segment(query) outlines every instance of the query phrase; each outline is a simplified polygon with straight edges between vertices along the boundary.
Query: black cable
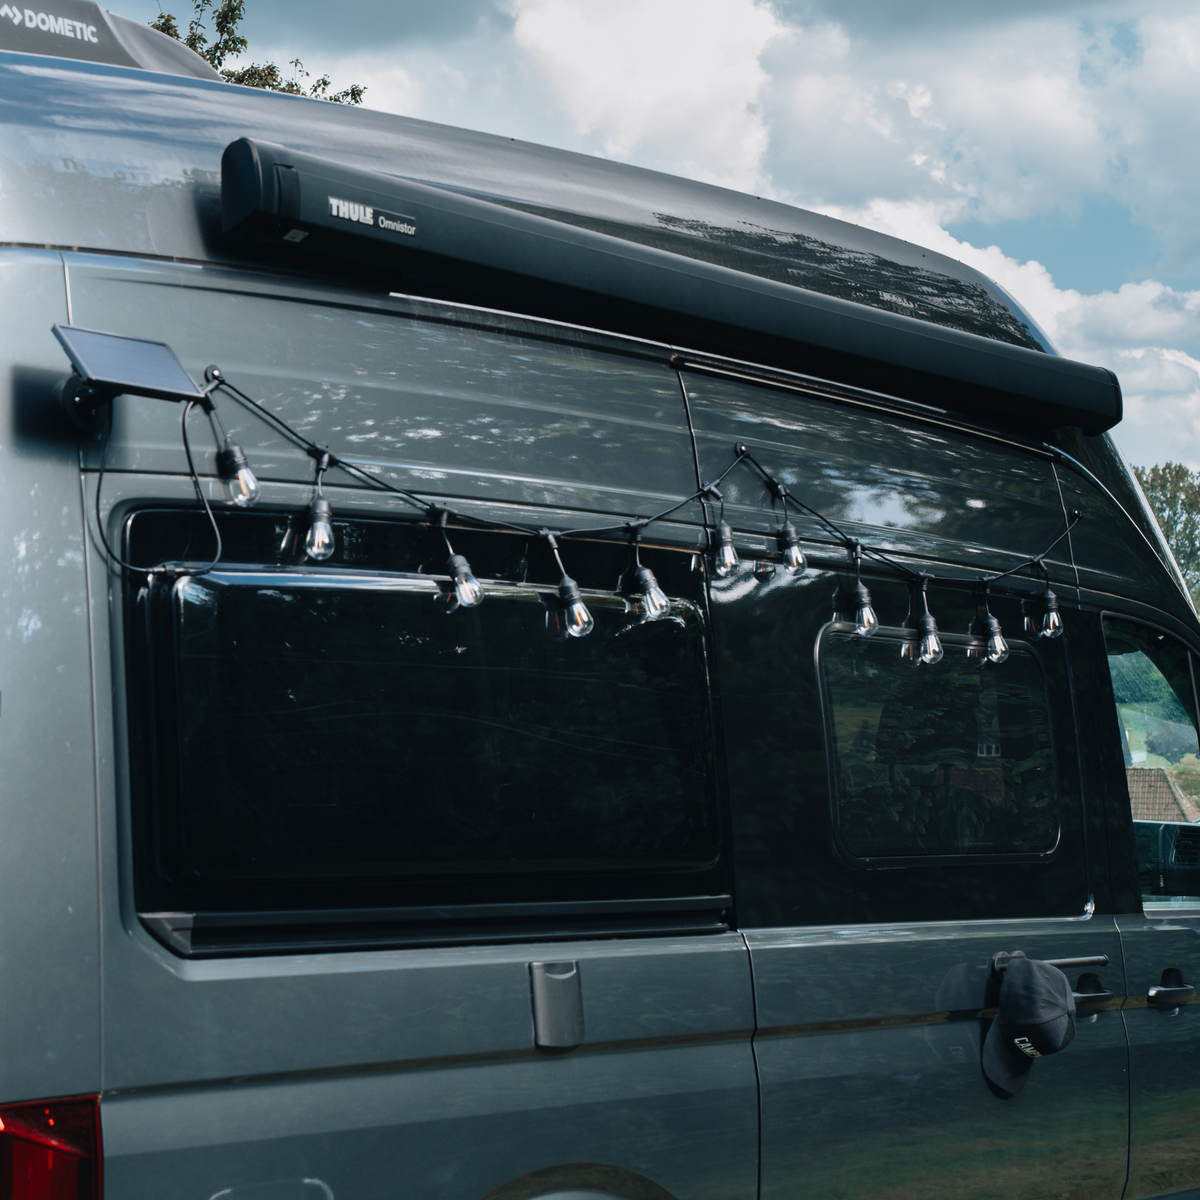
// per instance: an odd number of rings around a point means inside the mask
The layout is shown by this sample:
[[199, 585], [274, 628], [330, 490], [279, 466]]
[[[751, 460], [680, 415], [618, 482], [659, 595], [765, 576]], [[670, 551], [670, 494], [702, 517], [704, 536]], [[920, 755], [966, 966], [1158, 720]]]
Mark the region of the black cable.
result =
[[207, 566], [200, 568], [171, 569], [163, 566], [151, 567], [140, 567], [126, 561], [114, 551], [106, 536], [101, 506], [101, 495], [110, 441], [106, 437], [97, 478], [95, 498], [95, 510], [97, 529], [102, 546], [109, 559], [123, 569], [138, 574], [154, 575], [189, 576], [205, 574], [216, 567], [223, 551], [222, 539], [213, 513], [204, 494], [199, 477], [194, 466], [187, 429], [187, 420], [198, 401], [189, 400], [185, 407], [181, 424], [182, 438], [191, 478], [197, 495], [208, 517], [215, 536], [217, 551], [216, 555]]
[[95, 498], [95, 510], [97, 529], [102, 546], [109, 559], [123, 569], [136, 573], [153, 574], [158, 568], [142, 568], [126, 562], [113, 550], [106, 536], [105, 527], [101, 512], [101, 495], [102, 485], [106, 469], [107, 454], [110, 443], [107, 437], [105, 441], [97, 480]]
[[[708, 495], [742, 462], [747, 462], [765, 482], [773, 497], [782, 500], [786, 522], [788, 499], [799, 510], [811, 516], [845, 549], [885, 565], [911, 581], [922, 576], [884, 552], [869, 546], [852, 537], [817, 510], [800, 500], [764, 468], [744, 445], [738, 444], [732, 462], [713, 480], [683, 499], [647, 517], [636, 518], [616, 524], [555, 531], [558, 538], [578, 537], [620, 532], [632, 535], [636, 555], [637, 531]], [[251, 408], [295, 443], [317, 458], [327, 457], [331, 466], [337, 466], [372, 487], [400, 497], [429, 514], [431, 510], [429, 500], [372, 475], [354, 462], [332, 455], [304, 437], [268, 408], [252, 398], [221, 376], [215, 385], [226, 389], [235, 399]], [[484, 529], [505, 530], [532, 537], [545, 536], [545, 531], [521, 524], [478, 517], [441, 508], [440, 528], [447, 545], [446, 522], [451, 514], [459, 521]], [[983, 581], [986, 586], [1030, 567], [1039, 567], [1048, 578], [1043, 559], [1077, 524], [1081, 514], [1077, 511], [1068, 525], [1040, 554], [1007, 571]], [[318, 471], [318, 490], [323, 471]], [[724, 498], [720, 517], [724, 518]]]
[[176, 575], [195, 576], [205, 574], [214, 569], [219, 562], [223, 552], [223, 545], [217, 522], [203, 490], [200, 479], [194, 465], [188, 434], [188, 417], [198, 401], [188, 400], [185, 406], [181, 421], [182, 438], [189, 470], [196, 493], [209, 519], [216, 542], [216, 554], [207, 566], [200, 568], [187, 568], [171, 573]]
[[1044, 562], [1046, 555], [1060, 542], [1066, 537], [1082, 518], [1082, 513], [1078, 510], [1073, 510], [1070, 520], [1061, 533], [1056, 537], [1037, 555], [1021, 563], [1007, 571], [988, 577], [984, 582], [988, 586], [1001, 579], [1014, 575], [1020, 571], [1031, 567], [1035, 567], [1043, 572], [1046, 578], [1047, 586], [1049, 586], [1049, 574]]
[[[300, 434], [268, 408], [247, 395], [222, 376], [217, 386], [227, 390], [239, 401], [249, 406], [310, 454], [321, 455], [327, 452]], [[424, 511], [428, 508], [428, 501], [404, 489], [398, 488], [370, 474], [352, 462], [331, 454], [331, 465], [337, 466], [377, 488], [403, 497]]]

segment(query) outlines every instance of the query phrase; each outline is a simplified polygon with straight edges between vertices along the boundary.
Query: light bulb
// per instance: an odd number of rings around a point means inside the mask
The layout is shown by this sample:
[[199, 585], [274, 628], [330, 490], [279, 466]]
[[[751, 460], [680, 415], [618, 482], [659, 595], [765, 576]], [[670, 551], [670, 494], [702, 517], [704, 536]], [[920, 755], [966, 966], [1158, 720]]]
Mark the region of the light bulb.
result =
[[917, 656], [920, 662], [926, 665], [934, 665], [944, 657], [944, 650], [937, 633], [937, 624], [932, 614], [925, 612], [919, 617], [918, 626], [920, 637], [920, 642]]
[[564, 575], [559, 584], [559, 607], [562, 623], [566, 634], [572, 637], [585, 637], [594, 629], [594, 620], [582, 600], [580, 589], [574, 580]]
[[670, 601], [658, 585], [653, 572], [648, 568], [639, 564], [623, 573], [619, 581], [617, 592], [625, 600], [627, 612], [637, 615], [641, 620], [648, 621], [656, 620], [670, 611]]
[[783, 524], [777, 533], [777, 543], [782, 553], [784, 566], [791, 573], [795, 574], [803, 571], [806, 565], [804, 556], [799, 546], [798, 534], [793, 524], [789, 521]]
[[260, 495], [260, 488], [257, 480], [249, 466], [244, 452], [241, 447], [227, 436], [223, 448], [217, 453], [217, 467], [222, 478], [226, 497], [239, 507], [248, 508], [256, 503]]
[[853, 619], [856, 634], [863, 637], [868, 637], [874, 634], [880, 625], [871, 603], [870, 593], [864, 584], [857, 582], [851, 594], [851, 605], [854, 614]]
[[986, 617], [985, 624], [987, 633], [986, 656], [989, 661], [995, 664], [1003, 663], [1008, 657], [1010, 652], [1007, 644], [1001, 633], [1001, 629], [999, 621], [989, 613]]
[[451, 579], [458, 604], [466, 608], [474, 607], [481, 603], [483, 596], [482, 587], [471, 572], [469, 564], [464, 556], [456, 554], [449, 558], [446, 571]]
[[716, 554], [716, 573], [720, 576], [725, 577], [729, 575], [735, 570], [738, 563], [738, 556], [734, 547], [731, 527], [722, 519], [717, 526], [717, 536], [718, 546]]
[[1063, 626], [1056, 595], [1048, 586], [1042, 597], [1042, 605], [1044, 612], [1039, 635], [1050, 640], [1062, 636]]
[[309, 515], [309, 527], [306, 538], [305, 547], [308, 557], [316, 561], [324, 561], [334, 553], [335, 543], [333, 528], [331, 522], [331, 508], [329, 502], [322, 497], [316, 497], [310, 506]]

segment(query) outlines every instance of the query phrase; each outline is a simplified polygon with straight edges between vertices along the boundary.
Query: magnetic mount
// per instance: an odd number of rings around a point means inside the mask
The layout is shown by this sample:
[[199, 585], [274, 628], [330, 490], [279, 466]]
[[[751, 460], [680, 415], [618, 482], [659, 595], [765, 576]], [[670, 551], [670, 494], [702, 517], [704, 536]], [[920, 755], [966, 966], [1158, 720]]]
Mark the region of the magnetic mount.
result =
[[91, 383], [73, 373], [59, 382], [56, 389], [59, 404], [74, 426], [85, 433], [96, 433], [103, 429], [107, 423], [114, 392]]

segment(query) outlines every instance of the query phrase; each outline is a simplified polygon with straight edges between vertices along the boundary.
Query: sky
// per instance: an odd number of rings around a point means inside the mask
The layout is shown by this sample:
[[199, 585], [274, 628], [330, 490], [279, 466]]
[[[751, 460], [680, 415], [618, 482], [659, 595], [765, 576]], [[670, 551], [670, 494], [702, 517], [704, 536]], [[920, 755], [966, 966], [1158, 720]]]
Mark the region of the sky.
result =
[[[1200, 470], [1200, 6], [1193, 2], [1113, 3], [1058, 0], [422, 0], [246, 0], [247, 61], [301, 59], [313, 76], [329, 72], [335, 88], [364, 83], [368, 107], [588, 153], [747, 191], [872, 227], [961, 259], [1003, 285], [1034, 316], [1063, 355], [1112, 368], [1122, 381], [1126, 416], [1113, 433], [1131, 463], [1180, 461]], [[156, 0], [106, 0], [122, 15], [148, 20], [160, 11]], [[190, 16], [189, 0], [162, 0], [178, 19]]]

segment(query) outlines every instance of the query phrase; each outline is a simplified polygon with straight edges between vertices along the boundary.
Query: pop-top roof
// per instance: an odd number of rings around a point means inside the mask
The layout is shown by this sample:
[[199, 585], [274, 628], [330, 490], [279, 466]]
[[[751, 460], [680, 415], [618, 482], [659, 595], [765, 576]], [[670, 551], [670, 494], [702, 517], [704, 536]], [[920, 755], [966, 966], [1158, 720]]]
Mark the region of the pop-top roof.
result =
[[145, 25], [106, 11], [91, 0], [51, 0], [49, 7], [41, 3], [34, 9], [15, 2], [0, 4], [0, 50], [65, 58], [210, 79], [220, 79], [218, 73], [203, 59], [180, 42]]

